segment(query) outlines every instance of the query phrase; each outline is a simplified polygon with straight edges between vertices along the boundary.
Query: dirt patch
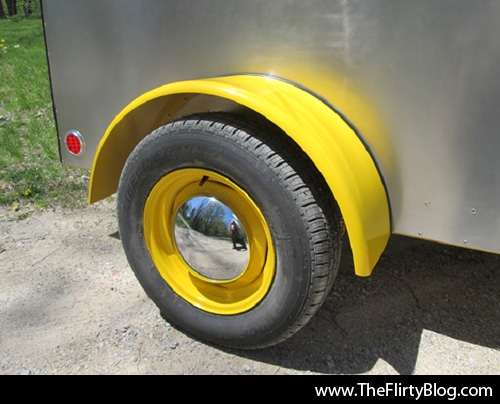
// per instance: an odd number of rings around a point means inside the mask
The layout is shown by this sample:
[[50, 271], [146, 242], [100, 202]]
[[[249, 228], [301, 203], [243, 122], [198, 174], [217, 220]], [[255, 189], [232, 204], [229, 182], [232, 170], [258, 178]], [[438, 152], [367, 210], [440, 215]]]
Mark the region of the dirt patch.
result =
[[496, 374], [500, 374], [500, 256], [450, 247], [434, 243], [394, 236], [371, 278], [354, 277], [349, 248], [346, 242], [340, 272], [332, 292], [318, 313], [307, 326], [291, 339], [275, 347], [257, 351], [224, 350], [187, 337], [162, 319], [156, 307], [145, 295], [128, 265], [119, 238], [114, 203], [102, 202], [83, 209], [72, 211], [53, 210], [38, 213], [24, 220], [16, 220], [18, 214], [4, 207], [0, 213], [0, 374]]

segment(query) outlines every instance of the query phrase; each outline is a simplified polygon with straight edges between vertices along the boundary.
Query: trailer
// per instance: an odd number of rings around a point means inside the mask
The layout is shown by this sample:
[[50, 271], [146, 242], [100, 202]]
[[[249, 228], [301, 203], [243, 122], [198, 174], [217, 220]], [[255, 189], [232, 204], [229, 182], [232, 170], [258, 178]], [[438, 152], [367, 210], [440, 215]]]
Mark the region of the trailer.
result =
[[[167, 321], [192, 336], [220, 346], [254, 349], [281, 343], [302, 328], [317, 311], [331, 289], [339, 264], [342, 241], [349, 241], [356, 276], [370, 276], [393, 233], [500, 254], [500, 134], [500, 40], [500, 0], [307, 0], [182, 0], [42, 0], [42, 10], [54, 109], [62, 164], [90, 170], [89, 204], [116, 194], [119, 231], [125, 254], [138, 280]], [[243, 233], [244, 248], [231, 244], [226, 227], [234, 219]]]

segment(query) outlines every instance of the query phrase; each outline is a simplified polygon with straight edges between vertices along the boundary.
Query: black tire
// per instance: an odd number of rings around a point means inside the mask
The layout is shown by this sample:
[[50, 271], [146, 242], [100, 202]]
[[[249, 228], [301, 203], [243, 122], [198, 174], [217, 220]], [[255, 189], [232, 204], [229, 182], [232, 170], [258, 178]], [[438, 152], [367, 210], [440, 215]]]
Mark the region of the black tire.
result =
[[[220, 114], [205, 114], [186, 118], [163, 126], [144, 139], [130, 156], [121, 176], [118, 193], [118, 214], [120, 235], [129, 263], [147, 294], [155, 303], [166, 320], [188, 334], [205, 341], [226, 347], [252, 349], [274, 345], [290, 337], [308, 322], [321, 305], [330, 290], [338, 268], [341, 246], [340, 214], [328, 187], [301, 150], [290, 144], [280, 130], [266, 123]], [[169, 209], [175, 204], [173, 194], [188, 187], [181, 173], [198, 172], [236, 190], [244, 202], [255, 207], [255, 217], [249, 219], [257, 228], [255, 237], [267, 245], [257, 256], [260, 274], [253, 274], [250, 284], [229, 293], [236, 283], [214, 286], [194, 278], [188, 269], [183, 269], [176, 251], [171, 216], [165, 214], [164, 198]], [[243, 295], [250, 302], [243, 305], [235, 295]], [[206, 307], [198, 304], [198, 297], [209, 303]], [[249, 252], [257, 250], [249, 239]], [[252, 293], [260, 287], [259, 295]], [[202, 292], [196, 296], [198, 286]]]

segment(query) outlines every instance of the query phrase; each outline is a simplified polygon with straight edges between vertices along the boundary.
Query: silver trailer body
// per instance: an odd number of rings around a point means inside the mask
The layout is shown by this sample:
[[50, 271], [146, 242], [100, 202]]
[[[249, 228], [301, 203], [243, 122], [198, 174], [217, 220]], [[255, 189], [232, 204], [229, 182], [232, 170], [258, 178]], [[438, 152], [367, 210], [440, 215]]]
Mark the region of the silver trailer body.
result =
[[371, 152], [385, 183], [390, 203], [393, 232], [486, 251], [500, 253], [500, 107], [500, 0], [436, 0], [259, 0], [245, 1], [223, 0], [85, 0], [81, 1], [43, 0], [43, 11], [54, 103], [60, 138], [69, 130], [77, 129], [87, 138], [87, 153], [82, 157], [74, 157], [61, 146], [62, 162], [72, 166], [90, 168], [99, 142], [111, 121], [127, 104], [140, 95], [165, 83], [239, 73], [274, 76], [295, 83], [320, 97], [337, 110], [351, 123]]

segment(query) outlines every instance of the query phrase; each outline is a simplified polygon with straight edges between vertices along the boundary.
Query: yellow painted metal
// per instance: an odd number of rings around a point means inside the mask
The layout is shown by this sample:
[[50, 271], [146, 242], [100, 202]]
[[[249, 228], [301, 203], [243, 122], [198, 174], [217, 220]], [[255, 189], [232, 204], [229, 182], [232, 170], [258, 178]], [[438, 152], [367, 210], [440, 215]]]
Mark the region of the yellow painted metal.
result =
[[[214, 172], [202, 169], [186, 168], [169, 173], [156, 184], [149, 196], [144, 211], [144, 233], [147, 246], [153, 261], [160, 274], [177, 294], [194, 306], [211, 313], [226, 315], [233, 315], [250, 310], [264, 298], [269, 289], [275, 274], [275, 254], [271, 236], [265, 220], [259, 209], [245, 192], [230, 180]], [[187, 201], [199, 196], [213, 197], [231, 209], [240, 220], [247, 233], [248, 238], [249, 256], [248, 263], [243, 272], [233, 279], [225, 280], [210, 279], [193, 270], [185, 261], [176, 246], [174, 234], [175, 219], [180, 207]], [[198, 185], [204, 176], [208, 177], [202, 188]]]
[[278, 126], [305, 151], [325, 178], [340, 207], [350, 240], [356, 275], [369, 276], [385, 247], [390, 235], [390, 216], [388, 200], [382, 180], [371, 156], [360, 139], [338, 114], [316, 97], [289, 83], [270, 77], [242, 75], [197, 80], [170, 83], [142, 95], [127, 106], [112, 122], [100, 143], [93, 165], [89, 195], [90, 203], [110, 195], [116, 191], [120, 173], [128, 155], [138, 142], [155, 128], [165, 123], [185, 104], [198, 95], [204, 94], [227, 99], [256, 111]]

